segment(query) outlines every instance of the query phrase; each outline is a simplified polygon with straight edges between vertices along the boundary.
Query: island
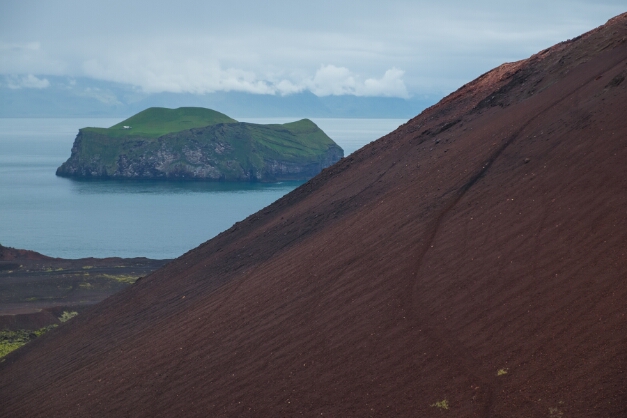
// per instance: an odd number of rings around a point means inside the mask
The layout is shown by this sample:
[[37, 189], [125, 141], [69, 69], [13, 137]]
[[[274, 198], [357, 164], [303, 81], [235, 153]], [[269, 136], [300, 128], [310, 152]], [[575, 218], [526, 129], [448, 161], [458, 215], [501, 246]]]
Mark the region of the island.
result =
[[80, 178], [189, 180], [270, 182], [294, 180], [299, 181], [306, 180], [343, 158], [343, 150], [312, 121], [304, 119], [290, 123], [266, 125], [240, 122], [214, 110], [197, 107], [185, 107], [174, 109], [152, 107], [145, 110], [109, 128], [81, 128], [75, 139], [70, 158], [56, 170], [57, 176]]

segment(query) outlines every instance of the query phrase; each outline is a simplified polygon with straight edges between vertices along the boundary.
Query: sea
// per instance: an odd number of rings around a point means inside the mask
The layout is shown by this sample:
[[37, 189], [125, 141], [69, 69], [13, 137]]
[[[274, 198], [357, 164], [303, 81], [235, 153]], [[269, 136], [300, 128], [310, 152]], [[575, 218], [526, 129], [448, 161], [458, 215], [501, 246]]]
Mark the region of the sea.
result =
[[[108, 127], [120, 122], [123, 118], [63, 119], [0, 118], [0, 245], [36, 251], [49, 256], [72, 259], [91, 257], [146, 257], [156, 259], [175, 258], [203, 243], [300, 186], [303, 182], [254, 183], [106, 180], [79, 180], [56, 177], [55, 171], [69, 156], [75, 136], [81, 127]], [[407, 121], [403, 119], [311, 119], [349, 154], [395, 129]], [[240, 121], [263, 124], [291, 122], [299, 118], [241, 118]]]

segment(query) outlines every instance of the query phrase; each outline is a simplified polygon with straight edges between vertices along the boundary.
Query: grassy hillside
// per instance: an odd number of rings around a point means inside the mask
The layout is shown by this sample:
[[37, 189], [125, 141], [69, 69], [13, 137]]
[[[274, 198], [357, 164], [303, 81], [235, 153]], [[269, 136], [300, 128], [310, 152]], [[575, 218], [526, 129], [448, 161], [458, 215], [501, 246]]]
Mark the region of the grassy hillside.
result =
[[[219, 112], [209, 109], [197, 107], [183, 107], [175, 109], [153, 107], [145, 110], [109, 128], [84, 128], [84, 130], [97, 132], [112, 137], [121, 137], [138, 136], [155, 138], [169, 133], [223, 123], [236, 123], [237, 121]], [[124, 126], [130, 126], [130, 129], [125, 129]]]
[[341, 148], [308, 118], [291, 123], [263, 125], [239, 122], [221, 113], [201, 108], [182, 108], [176, 109], [150, 108], [110, 128], [81, 128], [72, 150], [72, 157], [57, 170], [58, 175], [83, 177], [154, 178], [191, 178], [196, 179], [274, 181], [280, 179], [307, 179], [344, 156]]
[[296, 157], [309, 157], [327, 149], [331, 146], [336, 145], [334, 141], [323, 132], [318, 126], [308, 119], [301, 119], [303, 120], [280, 125], [276, 124], [272, 125], [262, 125], [243, 123], [251, 131], [251, 138], [255, 140], [269, 149], [284, 155], [286, 154]]

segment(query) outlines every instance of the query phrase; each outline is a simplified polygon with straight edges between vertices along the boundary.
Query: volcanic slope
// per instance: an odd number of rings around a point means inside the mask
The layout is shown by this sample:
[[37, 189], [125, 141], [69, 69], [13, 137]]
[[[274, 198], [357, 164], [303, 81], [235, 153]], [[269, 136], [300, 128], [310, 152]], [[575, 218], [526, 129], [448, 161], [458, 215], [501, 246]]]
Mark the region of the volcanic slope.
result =
[[251, 416], [584, 417], [615, 417], [627, 415], [627, 81], [627, 15], [621, 15], [587, 34], [540, 52], [524, 61], [502, 65], [471, 82], [388, 135], [335, 164], [292, 193], [83, 314], [6, 357], [0, 368], [0, 404], [5, 417], [143, 416]]

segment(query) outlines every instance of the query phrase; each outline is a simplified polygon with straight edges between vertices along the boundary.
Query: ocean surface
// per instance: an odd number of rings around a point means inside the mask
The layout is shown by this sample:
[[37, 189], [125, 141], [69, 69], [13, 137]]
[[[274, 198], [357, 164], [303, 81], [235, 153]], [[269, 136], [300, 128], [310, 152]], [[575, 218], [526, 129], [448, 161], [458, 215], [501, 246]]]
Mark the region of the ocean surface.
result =
[[[142, 181], [82, 181], [56, 177], [55, 169], [68, 158], [75, 137], [81, 127], [110, 127], [123, 119], [0, 119], [0, 243], [5, 246], [37, 251], [49, 256], [65, 258], [106, 257], [147, 257], [156, 259], [175, 258], [192, 249], [273, 202], [301, 184], [297, 182], [285, 182], [276, 184]], [[314, 122], [343, 148], [346, 156], [370, 142], [394, 130], [407, 120], [391, 119], [314, 119]], [[283, 123], [297, 120], [293, 118], [250, 119], [243, 118], [238, 120], [255, 123]]]

